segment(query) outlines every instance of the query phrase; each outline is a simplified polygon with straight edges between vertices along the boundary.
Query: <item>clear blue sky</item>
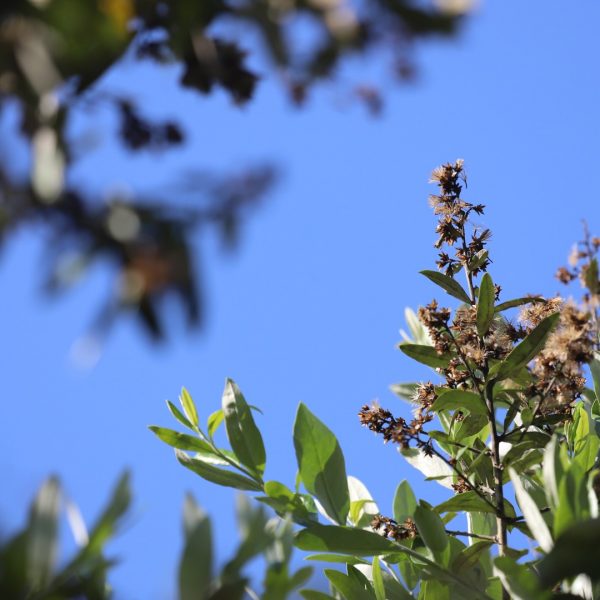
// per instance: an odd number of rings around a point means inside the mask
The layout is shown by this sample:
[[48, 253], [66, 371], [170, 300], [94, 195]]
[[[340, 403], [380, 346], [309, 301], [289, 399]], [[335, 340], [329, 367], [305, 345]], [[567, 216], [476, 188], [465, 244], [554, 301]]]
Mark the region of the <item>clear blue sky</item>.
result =
[[[151, 347], [133, 322], [122, 320], [107, 341], [102, 358], [93, 370], [78, 370], [69, 359], [70, 347], [85, 331], [108, 278], [102, 268], [61, 299], [50, 304], [37, 290], [44, 245], [39, 231], [24, 230], [7, 245], [0, 264], [2, 287], [2, 434], [0, 438], [0, 520], [6, 530], [22, 522], [28, 500], [48, 473], [57, 472], [89, 522], [94, 518], [122, 468], [132, 468], [135, 499], [132, 524], [110, 549], [124, 560], [113, 576], [119, 599], [166, 599], [174, 596], [175, 568], [181, 545], [180, 515], [184, 492], [190, 490], [215, 519], [220, 559], [231, 553], [234, 492], [209, 485], [177, 465], [171, 451], [148, 433], [147, 424], [173, 425], [163, 400], [175, 400], [182, 385], [188, 386], [204, 417], [218, 407], [225, 376], [234, 377], [250, 402], [264, 409], [258, 418], [268, 449], [267, 477], [292, 483], [295, 471], [291, 431], [296, 405], [302, 400], [336, 432], [346, 455], [348, 472], [365, 481], [383, 510], [389, 511], [396, 482], [408, 477], [425, 498], [439, 500], [441, 488], [434, 483], [419, 484], [420, 476], [390, 447], [359, 426], [356, 414], [361, 405], [375, 399], [395, 411], [407, 408], [387, 390], [389, 384], [428, 376], [395, 349], [405, 307], [426, 303], [438, 292], [417, 271], [433, 267], [434, 220], [427, 203], [429, 171], [437, 164], [463, 156], [469, 173], [468, 199], [488, 205], [481, 222], [492, 228], [493, 278], [504, 287], [504, 300], [530, 292], [550, 294], [562, 289], [552, 275], [581, 234], [581, 218], [587, 219], [593, 232], [600, 233], [600, 200], [597, 189], [600, 91], [598, 73], [600, 5], [594, 0], [485, 2], [458, 40], [421, 46], [418, 55], [422, 75], [415, 85], [399, 88], [389, 85], [385, 115], [374, 121], [359, 105], [345, 105], [335, 87], [321, 87], [302, 112], [292, 108], [275, 81], [263, 80], [255, 101], [241, 111], [220, 94], [208, 99], [170, 92], [175, 74], [129, 67], [106, 78], [107, 88], [155, 90], [149, 111], [158, 115], [190, 115], [190, 145], [172, 155], [133, 157], [106, 143], [82, 162], [73, 178], [99, 191], [114, 181], [147, 190], [166, 185], [175, 168], [237, 168], [272, 159], [283, 167], [283, 178], [266, 203], [245, 223], [239, 252], [226, 256], [213, 235], [198, 241], [208, 302], [207, 328], [189, 333], [173, 315], [175, 336], [162, 348]], [[345, 75], [382, 81], [386, 65], [357, 61]], [[91, 126], [82, 116], [79, 128]]]

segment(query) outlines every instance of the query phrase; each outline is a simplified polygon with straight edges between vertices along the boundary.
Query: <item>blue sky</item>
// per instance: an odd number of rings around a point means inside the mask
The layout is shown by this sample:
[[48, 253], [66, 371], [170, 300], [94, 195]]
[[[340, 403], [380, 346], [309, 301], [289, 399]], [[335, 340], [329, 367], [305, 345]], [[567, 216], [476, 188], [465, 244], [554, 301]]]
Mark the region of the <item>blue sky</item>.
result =
[[[234, 377], [249, 401], [265, 411], [258, 419], [268, 450], [267, 477], [292, 484], [295, 468], [291, 431], [297, 403], [303, 401], [336, 432], [346, 456], [348, 472], [364, 480], [383, 510], [390, 510], [395, 484], [407, 477], [425, 499], [441, 500], [439, 485], [420, 483], [420, 475], [358, 423], [356, 414], [361, 405], [375, 399], [398, 413], [407, 409], [388, 389], [389, 384], [429, 377], [395, 349], [406, 305], [415, 307], [440, 294], [417, 271], [433, 267], [434, 220], [427, 203], [429, 171], [439, 163], [464, 157], [469, 175], [467, 199], [488, 205], [480, 222], [492, 228], [492, 276], [503, 288], [503, 300], [530, 292], [552, 294], [562, 290], [552, 275], [581, 234], [581, 218], [587, 219], [593, 233], [600, 233], [597, 190], [600, 89], [598, 74], [600, 4], [591, 0], [576, 2], [484, 2], [458, 40], [419, 47], [420, 78], [413, 86], [386, 86], [387, 107], [381, 119], [370, 118], [361, 106], [349, 104], [336, 86], [321, 86], [301, 112], [290, 105], [276, 82], [265, 78], [253, 103], [239, 111], [221, 94], [207, 99], [173, 92], [176, 73], [129, 66], [109, 75], [103, 84], [112, 89], [152, 89], [150, 115], [189, 115], [190, 141], [185, 148], [164, 156], [132, 157], [107, 142], [83, 160], [72, 177], [98, 191], [117, 184], [145, 190], [164, 189], [176, 168], [234, 169], [269, 160], [282, 166], [282, 178], [263, 206], [245, 223], [238, 253], [226, 254], [212, 233], [197, 241], [208, 301], [207, 327], [201, 332], [188, 332], [173, 314], [172, 340], [161, 347], [151, 347], [134, 322], [122, 320], [107, 340], [99, 363], [91, 370], [78, 369], [69, 358], [72, 345], [85, 331], [109, 276], [102, 268], [57, 302], [49, 302], [39, 292], [38, 266], [44, 256], [42, 231], [22, 230], [7, 246], [1, 260], [3, 332], [0, 348], [3, 406], [0, 466], [4, 492], [0, 498], [0, 522], [6, 530], [23, 521], [26, 504], [45, 476], [56, 471], [88, 521], [93, 520], [122, 468], [132, 468], [135, 496], [133, 520], [111, 549], [124, 560], [112, 577], [121, 598], [159, 599], [173, 597], [176, 563], [181, 545], [180, 511], [187, 490], [214, 516], [219, 558], [225, 559], [232, 550], [234, 492], [209, 485], [177, 465], [171, 451], [147, 431], [147, 424], [173, 425], [163, 400], [175, 400], [182, 385], [188, 386], [204, 417], [218, 407], [225, 377]], [[354, 62], [343, 76], [385, 82], [385, 63]], [[81, 131], [95, 120], [81, 116]]]

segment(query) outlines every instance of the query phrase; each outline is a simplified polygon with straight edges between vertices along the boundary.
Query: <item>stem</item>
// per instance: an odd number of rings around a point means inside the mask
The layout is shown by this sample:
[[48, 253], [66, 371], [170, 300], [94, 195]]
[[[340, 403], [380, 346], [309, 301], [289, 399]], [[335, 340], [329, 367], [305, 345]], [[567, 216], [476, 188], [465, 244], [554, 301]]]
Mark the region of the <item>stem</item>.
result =
[[495, 536], [482, 535], [468, 532], [451, 530], [445, 529], [446, 533], [450, 535], [461, 536], [469, 537], [489, 541], [496, 542], [497, 540]]
[[[496, 539], [498, 546], [498, 552], [499, 556], [504, 556], [507, 546], [507, 520], [504, 509], [503, 476], [503, 468], [501, 463], [499, 446], [500, 440], [497, 429], [493, 399], [493, 390], [494, 382], [492, 381], [486, 385], [484, 396], [488, 413], [488, 417], [491, 430], [492, 460], [494, 483], [494, 490], [496, 517], [497, 531]], [[503, 588], [503, 600], [509, 600], [510, 596], [507, 590]]]
[[462, 234], [461, 241], [462, 239], [462, 247], [465, 258], [464, 269], [465, 275], [467, 282], [468, 290], [472, 305], [476, 304], [475, 303], [475, 295], [473, 283], [472, 276], [467, 263], [468, 250], [466, 242], [466, 233], [464, 223], [463, 223], [461, 232]]

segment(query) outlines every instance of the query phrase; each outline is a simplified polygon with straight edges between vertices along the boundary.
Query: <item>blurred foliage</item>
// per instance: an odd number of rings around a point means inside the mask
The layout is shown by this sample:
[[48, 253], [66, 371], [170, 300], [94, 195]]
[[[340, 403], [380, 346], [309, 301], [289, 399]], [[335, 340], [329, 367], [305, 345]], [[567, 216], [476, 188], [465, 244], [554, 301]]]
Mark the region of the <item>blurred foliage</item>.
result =
[[[118, 137], [129, 151], [164, 151], [185, 143], [185, 122], [154, 122], [145, 117], [143, 102], [100, 92], [98, 79], [125, 59], [181, 66], [179, 84], [206, 96], [221, 87], [238, 106], [250, 101], [261, 78], [249, 64], [247, 50], [238, 43], [240, 30], [262, 42], [262, 49], [294, 103], [301, 103], [314, 83], [330, 77], [352, 55], [369, 53], [375, 49], [390, 53], [397, 76], [408, 80], [413, 72], [412, 53], [415, 41], [435, 34], [454, 35], [461, 17], [454, 2], [426, 3], [408, 0], [195, 0], [164, 2], [153, 0], [4, 0], [0, 7], [0, 112], [15, 105], [19, 113], [20, 133], [28, 144], [31, 156], [29, 177], [17, 176], [9, 154], [0, 161], [0, 240], [4, 241], [18, 226], [41, 222], [50, 232], [48, 290], [63, 289], [78, 279], [91, 263], [106, 258], [117, 272], [117, 283], [99, 312], [94, 329], [103, 333], [121, 311], [135, 311], [152, 337], [160, 340], [165, 329], [158, 305], [165, 294], [177, 295], [191, 325], [202, 322], [203, 304], [191, 243], [192, 234], [204, 225], [220, 228], [227, 242], [234, 242], [243, 215], [262, 198], [276, 176], [271, 166], [225, 176], [219, 182], [195, 187], [195, 207], [183, 209], [176, 190], [168, 197], [113, 198], [108, 202], [70, 181], [69, 170], [79, 157], [74, 142], [66, 133], [74, 111], [86, 103], [103, 102], [113, 107], [120, 121]], [[359, 82], [355, 93], [373, 113], [382, 109], [379, 92]], [[314, 28], [314, 42], [295, 43], [294, 30], [300, 21]], [[135, 89], [136, 97], [143, 97], [143, 90]]]
[[[118, 482], [107, 505], [89, 532], [88, 532], [76, 505], [66, 497], [57, 478], [52, 476], [43, 484], [31, 505], [28, 520], [24, 529], [0, 544], [0, 597], [8, 599], [57, 600], [83, 598], [97, 600], [109, 597], [111, 589], [107, 581], [107, 571], [115, 564], [115, 560], [104, 557], [104, 547], [117, 532], [129, 507], [131, 499], [128, 474], [124, 474]], [[64, 564], [59, 566], [60, 516], [65, 513], [78, 549], [73, 557]]]

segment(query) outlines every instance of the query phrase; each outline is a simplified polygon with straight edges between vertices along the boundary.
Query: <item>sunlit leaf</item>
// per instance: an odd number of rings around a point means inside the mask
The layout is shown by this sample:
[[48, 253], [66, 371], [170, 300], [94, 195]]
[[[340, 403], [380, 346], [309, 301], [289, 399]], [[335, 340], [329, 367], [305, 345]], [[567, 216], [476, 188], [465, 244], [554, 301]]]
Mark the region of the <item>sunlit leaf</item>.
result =
[[181, 391], [179, 399], [185, 414], [190, 423], [195, 427], [197, 427], [199, 422], [196, 408], [192, 398], [187, 389], [184, 386]]
[[178, 461], [185, 467], [199, 475], [206, 480], [219, 485], [249, 491], [259, 491], [263, 488], [257, 482], [247, 477], [234, 472], [218, 468], [199, 459], [193, 458], [189, 456], [182, 451], [175, 449], [175, 453]]
[[213, 451], [211, 446], [206, 442], [196, 437], [165, 428], [154, 426], [150, 426], [149, 429], [162, 441], [172, 447], [181, 449], [182, 450], [191, 451], [212, 453]]
[[307, 490], [317, 498], [324, 508], [328, 515], [341, 525], [345, 523], [350, 507], [350, 501], [343, 453], [335, 436], [302, 402], [298, 408], [294, 425], [294, 443], [299, 471], [303, 483]]
[[394, 519], [399, 523], [403, 523], [408, 517], [412, 518], [417, 505], [417, 501], [408, 481], [404, 480], [397, 486], [393, 502], [393, 511]]
[[513, 469], [509, 468], [509, 475], [515, 489], [515, 495], [525, 518], [525, 520], [532, 534], [540, 546], [545, 552], [549, 552], [553, 545], [553, 540], [550, 532], [535, 501], [526, 490], [518, 475]]
[[442, 288], [449, 294], [467, 304], [471, 304], [471, 300], [468, 295], [459, 283], [454, 279], [436, 271], [424, 270], [425, 271], [420, 271], [420, 273]]
[[482, 337], [486, 335], [494, 317], [495, 290], [493, 282], [489, 273], [485, 273], [481, 281], [477, 306], [477, 330], [480, 336]]
[[483, 399], [479, 394], [463, 390], [453, 389], [441, 393], [434, 403], [432, 409], [436, 412], [443, 410], [465, 410], [474, 415], [478, 415], [487, 416], [487, 408]]
[[233, 451], [241, 463], [260, 474], [264, 473], [266, 461], [266, 455], [262, 436], [255, 423], [251, 410], [238, 387], [232, 380], [227, 379], [222, 399], [222, 408], [224, 415], [227, 435]]
[[433, 368], [444, 368], [448, 366], [448, 360], [436, 352], [435, 348], [431, 346], [420, 345], [414, 344], [402, 343], [397, 347], [405, 354], [414, 360]]

